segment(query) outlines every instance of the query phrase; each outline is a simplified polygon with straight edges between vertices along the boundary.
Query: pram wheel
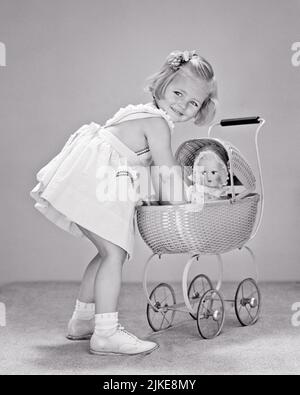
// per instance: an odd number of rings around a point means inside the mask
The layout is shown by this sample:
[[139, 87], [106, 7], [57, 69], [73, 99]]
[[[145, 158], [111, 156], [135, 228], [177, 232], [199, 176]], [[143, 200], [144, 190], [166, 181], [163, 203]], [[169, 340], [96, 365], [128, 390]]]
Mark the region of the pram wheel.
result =
[[[207, 276], [203, 274], [198, 274], [200, 275], [195, 276], [193, 280], [191, 282], [188, 289], [188, 297], [191, 305], [193, 309], [197, 302], [199, 302], [202, 297], [208, 290], [213, 289], [213, 287], [211, 281]], [[191, 317], [196, 320], [197, 318], [197, 314], [194, 314], [190, 313]]]
[[247, 326], [252, 325], [258, 320], [259, 316], [260, 309], [261, 303], [261, 296], [260, 291], [256, 283], [251, 277], [242, 281], [239, 285], [236, 292], [235, 299], [235, 309], [236, 315], [238, 319], [242, 326]]
[[210, 339], [214, 338], [219, 335], [222, 329], [224, 322], [225, 316], [224, 303], [222, 297], [217, 290], [211, 289], [206, 292], [202, 297], [198, 306], [197, 315], [197, 324], [198, 330], [201, 336], [205, 339]]
[[175, 311], [172, 306], [176, 304], [175, 293], [172, 287], [165, 283], [161, 283], [154, 288], [151, 293], [149, 298], [153, 305], [147, 304], [147, 319], [150, 326], [154, 331], [159, 331], [170, 327], [174, 319]]

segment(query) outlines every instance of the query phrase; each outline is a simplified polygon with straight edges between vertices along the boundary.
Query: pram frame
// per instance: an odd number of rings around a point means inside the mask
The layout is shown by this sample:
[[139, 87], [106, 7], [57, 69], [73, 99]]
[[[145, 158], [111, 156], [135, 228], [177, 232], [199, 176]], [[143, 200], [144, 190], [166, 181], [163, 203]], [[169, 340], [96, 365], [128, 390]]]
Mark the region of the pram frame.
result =
[[[261, 225], [264, 207], [264, 189], [259, 150], [258, 136], [261, 129], [265, 122], [265, 120], [259, 117], [249, 117], [247, 118], [239, 118], [222, 120], [211, 125], [208, 130], [208, 138], [211, 138], [212, 130], [217, 126], [232, 126], [250, 124], [259, 124], [256, 129], [255, 138], [255, 147], [259, 173], [260, 195], [260, 206], [258, 218], [256, 226], [247, 243], [255, 237]], [[182, 290], [184, 301], [183, 303], [176, 303], [168, 307], [168, 310], [175, 310], [179, 312], [189, 313], [192, 315], [196, 313], [194, 308], [191, 305], [188, 295], [188, 280], [190, 270], [195, 260], [199, 261], [199, 259], [203, 254], [192, 253], [184, 267], [182, 278]], [[153, 307], [154, 311], [159, 311], [156, 306], [152, 303], [147, 285], [149, 268], [153, 261], [153, 258], [158, 256], [160, 260], [162, 253], [153, 253], [147, 260], [144, 267], [143, 278], [143, 289], [149, 306]], [[233, 178], [231, 149], [228, 150], [230, 175], [231, 201], [234, 202], [246, 196], [243, 194], [236, 196]], [[218, 265], [218, 277], [217, 284], [215, 288], [217, 295], [221, 288], [223, 281], [223, 259], [221, 254], [209, 254], [214, 255], [217, 259]], [[258, 272], [258, 266], [253, 252], [249, 246], [245, 244], [238, 249], [240, 250], [245, 249], [249, 254], [255, 269], [254, 282], [258, 282], [259, 273]], [[224, 302], [227, 302], [234, 306], [236, 302], [237, 293], [234, 299], [225, 299]], [[220, 332], [224, 322], [224, 318], [223, 316], [221, 326], [216, 334], [217, 336]], [[206, 295], [202, 295], [199, 305], [202, 301], [202, 299]], [[243, 281], [251, 280], [251, 278]], [[238, 291], [240, 286], [242, 283], [239, 284]], [[200, 333], [199, 324], [198, 326], [199, 331]], [[198, 307], [198, 314], [199, 312], [199, 306]], [[256, 322], [256, 318], [253, 322]]]

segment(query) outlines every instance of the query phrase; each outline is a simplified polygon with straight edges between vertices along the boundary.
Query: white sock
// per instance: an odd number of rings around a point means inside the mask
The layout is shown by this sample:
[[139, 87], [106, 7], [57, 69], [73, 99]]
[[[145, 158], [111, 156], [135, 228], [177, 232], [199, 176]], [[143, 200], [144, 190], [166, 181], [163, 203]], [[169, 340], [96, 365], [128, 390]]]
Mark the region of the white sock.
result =
[[75, 310], [74, 310], [72, 318], [84, 320], [89, 320], [95, 317], [95, 304], [93, 303], [88, 303], [82, 302], [77, 299], [76, 301]]
[[106, 337], [114, 333], [116, 329], [118, 326], [118, 312], [111, 312], [113, 313], [96, 314], [95, 317], [95, 334], [99, 336]]

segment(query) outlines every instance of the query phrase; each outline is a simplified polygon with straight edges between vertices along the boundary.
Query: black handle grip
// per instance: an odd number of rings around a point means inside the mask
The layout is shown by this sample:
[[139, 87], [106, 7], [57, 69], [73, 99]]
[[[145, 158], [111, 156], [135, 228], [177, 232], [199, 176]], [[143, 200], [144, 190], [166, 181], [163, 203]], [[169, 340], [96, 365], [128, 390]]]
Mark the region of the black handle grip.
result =
[[233, 126], [238, 125], [255, 124], [260, 123], [260, 118], [259, 116], [255, 116], [253, 117], [236, 118], [228, 119], [224, 119], [220, 121], [220, 125], [223, 126]]

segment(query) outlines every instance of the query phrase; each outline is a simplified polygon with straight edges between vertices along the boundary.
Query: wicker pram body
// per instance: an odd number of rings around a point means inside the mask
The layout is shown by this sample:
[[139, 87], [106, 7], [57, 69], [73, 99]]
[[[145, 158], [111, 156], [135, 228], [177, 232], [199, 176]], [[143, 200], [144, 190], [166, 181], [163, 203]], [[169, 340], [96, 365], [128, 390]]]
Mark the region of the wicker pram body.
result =
[[140, 233], [143, 239], [155, 254], [193, 253], [210, 254], [221, 254], [237, 248], [241, 248], [250, 238], [253, 230], [258, 210], [259, 194], [253, 192], [256, 186], [255, 177], [248, 163], [236, 147], [229, 143], [214, 139], [204, 138], [191, 140], [182, 144], [178, 149], [175, 156], [178, 162], [184, 169], [187, 175], [191, 175], [194, 160], [201, 149], [212, 146], [219, 151], [229, 165], [232, 175], [231, 179], [233, 189], [236, 184], [242, 184], [246, 191], [241, 199], [238, 195], [227, 199], [215, 201], [208, 201], [202, 206], [190, 208], [192, 204], [152, 206], [140, 206], [137, 211], [137, 222]]
[[208, 254], [219, 254], [227, 252], [236, 248], [240, 248], [250, 239], [255, 222], [259, 198], [259, 194], [251, 194], [234, 202], [228, 200], [207, 202], [201, 210], [197, 211], [188, 209], [187, 205], [169, 206], [141, 206], [137, 212], [137, 220], [140, 233], [143, 239], [153, 252], [157, 254], [195, 253]]

